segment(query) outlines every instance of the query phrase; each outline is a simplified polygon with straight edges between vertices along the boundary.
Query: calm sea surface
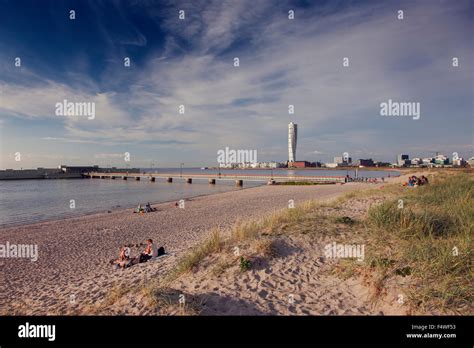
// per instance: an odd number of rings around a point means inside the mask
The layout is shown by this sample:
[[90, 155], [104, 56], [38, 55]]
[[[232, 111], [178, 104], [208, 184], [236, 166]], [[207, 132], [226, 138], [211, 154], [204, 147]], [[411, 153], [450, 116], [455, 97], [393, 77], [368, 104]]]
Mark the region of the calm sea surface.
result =
[[[204, 195], [239, 190], [232, 181], [217, 181], [217, 185], [209, 185], [206, 180], [194, 180], [192, 184], [187, 184], [180, 180], [176, 180], [172, 183], [166, 183], [163, 178], [158, 178], [156, 182], [150, 182], [144, 179], [140, 181], [130, 180], [71, 179], [55, 180], [0, 180], [0, 227], [23, 224], [60, 218], [134, 207], [139, 204], [165, 202], [172, 201]], [[296, 175], [345, 176], [347, 171], [323, 170], [273, 170], [273, 175]], [[221, 173], [252, 174], [270, 174], [271, 170], [226, 170]], [[394, 172], [372, 171], [359, 171], [359, 176], [378, 177], [394, 175]], [[183, 175], [191, 173], [208, 174], [218, 173], [218, 170], [204, 170], [188, 168], [182, 168]], [[144, 169], [142, 171], [164, 173], [179, 173], [181, 169], [158, 169]], [[266, 183], [244, 181], [244, 188], [258, 186]], [[71, 208], [71, 200], [74, 200], [75, 208]], [[349, 175], [354, 176], [353, 172], [349, 171]]]

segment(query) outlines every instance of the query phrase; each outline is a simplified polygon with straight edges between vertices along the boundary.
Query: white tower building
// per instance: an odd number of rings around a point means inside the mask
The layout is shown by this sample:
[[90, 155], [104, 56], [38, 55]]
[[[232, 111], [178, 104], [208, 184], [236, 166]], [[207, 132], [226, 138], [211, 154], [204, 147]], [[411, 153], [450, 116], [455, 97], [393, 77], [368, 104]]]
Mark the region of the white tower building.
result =
[[289, 157], [288, 161], [291, 162], [295, 162], [296, 160], [296, 156], [297, 136], [297, 125], [292, 122], [290, 122], [288, 126], [288, 147]]

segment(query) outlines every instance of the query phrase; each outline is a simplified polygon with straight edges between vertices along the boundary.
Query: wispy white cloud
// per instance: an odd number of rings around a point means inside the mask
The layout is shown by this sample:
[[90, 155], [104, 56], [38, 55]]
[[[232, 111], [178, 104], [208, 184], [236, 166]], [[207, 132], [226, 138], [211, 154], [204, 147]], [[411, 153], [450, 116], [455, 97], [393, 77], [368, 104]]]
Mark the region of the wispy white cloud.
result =
[[[172, 3], [159, 11], [149, 11], [167, 33], [164, 50], [150, 55], [150, 59], [130, 77], [126, 89], [97, 92], [100, 88], [84, 85], [76, 87], [44, 79], [45, 84], [29, 87], [3, 82], [4, 98], [0, 106], [0, 111], [16, 117], [53, 117], [54, 104], [62, 99], [92, 101], [97, 105], [96, 120], [62, 119], [65, 134], [61, 138], [76, 142], [96, 142], [106, 144], [138, 144], [184, 156], [186, 152], [199, 155], [205, 161], [215, 157], [215, 150], [227, 146], [256, 149], [282, 160], [286, 158], [286, 124], [293, 120], [300, 125], [299, 151], [316, 159], [324, 155], [330, 157], [348, 149], [356, 153], [389, 153], [403, 147], [417, 147], [427, 136], [440, 136], [443, 132], [444, 114], [449, 111], [459, 124], [469, 122], [472, 103], [460, 107], [455, 100], [472, 92], [472, 67], [467, 67], [467, 62], [472, 60], [472, 46], [467, 43], [466, 18], [458, 20], [467, 3], [446, 3], [429, 6], [424, 3], [406, 3], [406, 21], [396, 20], [396, 10], [379, 5], [375, 8], [351, 7], [338, 11], [329, 7], [296, 10], [296, 20], [287, 20], [287, 8], [272, 1], [218, 1], [176, 4]], [[422, 116], [418, 123], [401, 120], [385, 120], [378, 116], [379, 104], [387, 98], [422, 102]], [[455, 72], [449, 63], [453, 55], [460, 56], [462, 67]], [[147, 44], [138, 32], [132, 35], [137, 44]], [[186, 10], [186, 21], [179, 21], [177, 9]], [[342, 67], [342, 57], [350, 58], [349, 68]], [[288, 115], [288, 104], [295, 105], [295, 115]], [[240, 68], [232, 66], [235, 55], [240, 58]], [[178, 106], [185, 105], [185, 114], [179, 114]], [[101, 80], [116, 78], [108, 72]]]

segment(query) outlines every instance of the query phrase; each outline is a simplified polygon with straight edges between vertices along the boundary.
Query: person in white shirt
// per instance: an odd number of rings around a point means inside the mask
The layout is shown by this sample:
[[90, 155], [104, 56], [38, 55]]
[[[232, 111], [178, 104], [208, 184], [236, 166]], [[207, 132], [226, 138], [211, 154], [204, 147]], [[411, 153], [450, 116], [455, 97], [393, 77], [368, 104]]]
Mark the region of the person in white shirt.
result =
[[144, 251], [141, 255], [141, 262], [145, 262], [152, 258], [154, 258], [158, 256], [158, 250], [154, 244], [152, 239], [147, 239], [147, 244]]

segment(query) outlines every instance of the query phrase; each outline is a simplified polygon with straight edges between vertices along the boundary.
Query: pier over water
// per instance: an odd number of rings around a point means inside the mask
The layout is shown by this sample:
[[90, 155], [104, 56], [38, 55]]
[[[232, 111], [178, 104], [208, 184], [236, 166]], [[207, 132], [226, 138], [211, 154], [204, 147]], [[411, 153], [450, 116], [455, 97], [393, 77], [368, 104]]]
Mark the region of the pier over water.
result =
[[182, 180], [190, 184], [195, 180], [207, 180], [210, 184], [214, 184], [220, 180], [231, 180], [235, 181], [237, 186], [242, 186], [244, 181], [261, 182], [273, 182], [271, 183], [285, 182], [325, 183], [330, 184], [342, 183], [346, 182], [346, 178], [343, 176], [311, 176], [307, 175], [303, 176], [297, 175], [279, 175], [257, 174], [222, 174], [200, 174], [188, 173], [184, 174], [176, 173], [177, 174], [171, 173], [162, 174], [156, 173], [107, 173], [91, 172], [83, 174], [84, 177], [92, 178], [111, 179], [115, 177], [122, 177], [125, 181], [128, 177], [135, 180], [146, 179], [153, 181], [161, 177], [165, 181], [170, 183], [176, 180]]

